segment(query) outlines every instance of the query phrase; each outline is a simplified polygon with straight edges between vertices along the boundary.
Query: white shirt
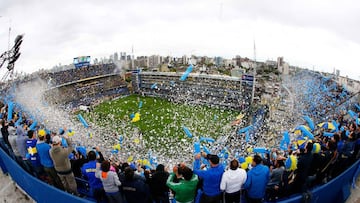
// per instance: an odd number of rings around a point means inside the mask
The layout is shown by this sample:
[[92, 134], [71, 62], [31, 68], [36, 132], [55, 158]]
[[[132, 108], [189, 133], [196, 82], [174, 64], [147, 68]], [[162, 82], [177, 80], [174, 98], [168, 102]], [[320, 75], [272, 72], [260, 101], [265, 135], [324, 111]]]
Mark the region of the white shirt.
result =
[[227, 193], [232, 193], [236, 192], [240, 190], [242, 186], [245, 182], [247, 178], [247, 175], [245, 170], [240, 168], [235, 169], [237, 170], [233, 170], [229, 169], [223, 173], [223, 175], [221, 181], [220, 188], [221, 190], [226, 192]]

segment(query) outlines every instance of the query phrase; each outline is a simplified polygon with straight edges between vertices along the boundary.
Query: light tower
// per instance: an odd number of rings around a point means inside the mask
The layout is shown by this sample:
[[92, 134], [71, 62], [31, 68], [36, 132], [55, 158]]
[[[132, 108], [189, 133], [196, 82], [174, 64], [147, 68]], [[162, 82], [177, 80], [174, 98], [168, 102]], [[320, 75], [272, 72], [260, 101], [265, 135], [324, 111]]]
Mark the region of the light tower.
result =
[[14, 68], [15, 63], [20, 56], [20, 45], [22, 44], [23, 40], [23, 35], [18, 35], [15, 40], [14, 45], [12, 48], [7, 51], [6, 51], [0, 55], [0, 69], [7, 61], [7, 67], [8, 71], [3, 77], [1, 81], [4, 81], [7, 77], [8, 75], [12, 75]]

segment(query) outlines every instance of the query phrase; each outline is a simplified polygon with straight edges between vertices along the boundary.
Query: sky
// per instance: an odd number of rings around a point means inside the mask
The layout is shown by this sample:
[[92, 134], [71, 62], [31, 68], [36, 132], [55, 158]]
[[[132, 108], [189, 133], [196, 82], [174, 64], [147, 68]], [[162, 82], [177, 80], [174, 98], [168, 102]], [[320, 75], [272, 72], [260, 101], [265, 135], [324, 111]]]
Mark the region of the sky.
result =
[[115, 52], [126, 52], [130, 54], [133, 46], [135, 56], [155, 54], [177, 56], [188, 55], [233, 57], [237, 55], [254, 59], [254, 41], [256, 46], [256, 61], [276, 60], [280, 55], [291, 65], [333, 73], [334, 68], [339, 69], [341, 74], [360, 81], [360, 72], [358, 61], [360, 50], [360, 2], [355, 0], [269, 0], [155, 0], [139, 1], [107, 0], [103, 1], [93, 0], [1, 0], [0, 5], [0, 53], [6, 51], [8, 46], [8, 30], [11, 25], [10, 42], [12, 46], [16, 35], [25, 33], [24, 41], [21, 47], [21, 55], [14, 68], [20, 72], [30, 73], [40, 69], [47, 69], [59, 64], [71, 64], [74, 57], [88, 55], [94, 58], [108, 57]]

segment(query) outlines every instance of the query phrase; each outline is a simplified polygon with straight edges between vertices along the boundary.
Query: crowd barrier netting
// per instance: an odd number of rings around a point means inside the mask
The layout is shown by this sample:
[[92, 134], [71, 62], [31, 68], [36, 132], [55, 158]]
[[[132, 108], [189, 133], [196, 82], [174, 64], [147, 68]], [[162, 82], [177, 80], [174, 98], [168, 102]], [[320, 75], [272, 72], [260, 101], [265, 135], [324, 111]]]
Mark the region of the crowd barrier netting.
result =
[[34, 200], [39, 203], [62, 203], [69, 202], [90, 203], [91, 201], [70, 194], [56, 188], [42, 181], [31, 175], [21, 168], [8, 154], [4, 152], [2, 148], [0, 148], [0, 164], [2, 169], [4, 173], [9, 173], [13, 181], [14, 181]]

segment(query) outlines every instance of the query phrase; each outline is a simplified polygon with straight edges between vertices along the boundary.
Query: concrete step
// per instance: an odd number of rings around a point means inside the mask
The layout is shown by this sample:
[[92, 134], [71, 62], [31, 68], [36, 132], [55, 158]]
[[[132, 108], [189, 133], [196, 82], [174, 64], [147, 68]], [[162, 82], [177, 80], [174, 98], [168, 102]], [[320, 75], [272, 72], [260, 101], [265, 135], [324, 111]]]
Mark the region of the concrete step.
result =
[[9, 175], [5, 175], [0, 169], [0, 186], [1, 184], [0, 193], [0, 202], [3, 203], [20, 203], [18, 202], [25, 203], [34, 203], [35, 201], [33, 200], [14, 182]]

